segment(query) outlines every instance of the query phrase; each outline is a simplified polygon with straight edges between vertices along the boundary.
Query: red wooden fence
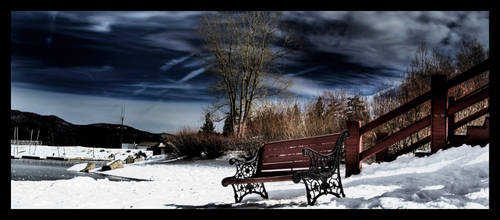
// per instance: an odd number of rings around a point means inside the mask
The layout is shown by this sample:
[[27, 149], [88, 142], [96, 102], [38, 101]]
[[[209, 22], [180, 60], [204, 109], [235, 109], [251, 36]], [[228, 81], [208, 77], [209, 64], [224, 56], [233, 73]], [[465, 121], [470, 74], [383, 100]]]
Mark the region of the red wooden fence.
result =
[[[446, 75], [431, 75], [431, 89], [427, 92], [395, 109], [364, 125], [359, 121], [351, 121], [347, 122], [347, 128], [350, 133], [350, 138], [347, 139], [345, 144], [346, 164], [346, 177], [360, 172], [362, 167], [362, 161], [367, 158], [375, 154], [378, 161], [395, 159], [388, 156], [388, 148], [392, 145], [425, 128], [430, 126], [430, 136], [422, 139], [406, 149], [399, 153], [407, 153], [425, 144], [430, 142], [431, 148], [431, 154], [446, 147], [449, 134], [453, 134], [453, 131], [463, 125], [489, 112], [489, 108], [485, 108], [457, 122], [454, 121], [454, 114], [472, 105], [489, 97], [489, 84], [482, 87], [457, 100], [452, 97], [448, 97], [448, 90], [453, 87], [461, 83], [490, 69], [490, 61], [487, 59], [481, 63], [447, 81]], [[389, 136], [380, 133], [377, 137], [377, 143], [369, 148], [363, 151], [362, 146], [362, 135], [391, 120], [403, 114], [429, 100], [431, 101], [431, 114], [423, 118], [409, 126], [393, 133]]]

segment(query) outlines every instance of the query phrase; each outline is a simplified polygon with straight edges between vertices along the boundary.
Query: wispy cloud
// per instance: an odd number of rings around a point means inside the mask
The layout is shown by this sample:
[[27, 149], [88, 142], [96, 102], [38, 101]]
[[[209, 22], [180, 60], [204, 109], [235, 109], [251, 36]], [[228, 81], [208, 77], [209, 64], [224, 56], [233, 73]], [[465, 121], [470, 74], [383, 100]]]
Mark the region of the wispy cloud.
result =
[[325, 66], [317, 66], [315, 67], [309, 68], [295, 73], [285, 74], [288, 76], [298, 76], [311, 72], [325, 68]]
[[199, 66], [203, 65], [203, 62], [197, 59], [190, 61], [184, 64], [183, 63], [183, 67], [188, 68], [201, 67]]
[[173, 67], [174, 66], [183, 62], [193, 56], [195, 55], [193, 54], [191, 54], [189, 55], [175, 59], [173, 59], [167, 62], [159, 68], [163, 71], [167, 71]]
[[[282, 76], [286, 81], [290, 81], [292, 83], [285, 89], [289, 92], [300, 97], [310, 98], [312, 97], [316, 97], [322, 94], [323, 92], [328, 90], [328, 89], [315, 80], [298, 77], [286, 74]], [[271, 78], [267, 78], [263, 80], [263, 86], [273, 89], [278, 88], [282, 88], [275, 84], [275, 80]]]
[[202, 68], [192, 71], [181, 79], [180, 78], [179, 82], [183, 83], [203, 73], [207, 69], [203, 68]]
[[143, 88], [162, 89], [185, 89], [187, 90], [196, 89], [196, 88], [189, 84], [180, 84], [176, 82], [166, 83], [152, 83], [140, 82], [142, 83], [138, 83], [122, 85], [123, 86], [138, 87]]

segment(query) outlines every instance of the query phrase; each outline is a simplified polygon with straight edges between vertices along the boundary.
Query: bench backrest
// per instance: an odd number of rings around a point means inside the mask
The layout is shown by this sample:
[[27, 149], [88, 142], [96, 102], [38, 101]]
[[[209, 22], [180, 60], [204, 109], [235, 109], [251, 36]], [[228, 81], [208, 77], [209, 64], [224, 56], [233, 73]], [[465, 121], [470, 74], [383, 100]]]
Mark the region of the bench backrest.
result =
[[340, 135], [340, 133], [331, 134], [297, 139], [271, 142], [265, 143], [260, 149], [260, 158], [258, 172], [288, 171], [300, 170], [305, 168], [309, 168], [310, 164], [309, 157], [302, 156], [302, 149], [307, 147], [324, 154], [332, 152]]

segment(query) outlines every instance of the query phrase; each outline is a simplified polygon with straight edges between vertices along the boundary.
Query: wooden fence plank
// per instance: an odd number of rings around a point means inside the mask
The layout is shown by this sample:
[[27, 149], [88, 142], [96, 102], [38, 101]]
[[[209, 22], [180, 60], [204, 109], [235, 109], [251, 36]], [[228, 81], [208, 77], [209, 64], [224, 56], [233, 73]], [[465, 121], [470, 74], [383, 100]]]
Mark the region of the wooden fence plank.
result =
[[454, 102], [453, 105], [448, 108], [448, 115], [455, 114], [455, 113], [464, 109], [474, 104], [487, 98], [489, 98], [489, 86], [476, 93], [475, 94], [470, 96], [466, 96]]
[[430, 120], [431, 118], [432, 117], [428, 116], [424, 118], [405, 128], [400, 130], [385, 138], [375, 145], [368, 149], [360, 153], [359, 158], [360, 156], [360, 160], [363, 160], [372, 155], [377, 153], [394, 144], [412, 134], [419, 131], [424, 128], [430, 125]]
[[431, 98], [431, 91], [429, 91], [425, 93], [416, 98], [397, 108], [387, 113], [368, 123], [361, 127], [360, 132], [360, 134], [363, 134], [399, 116], [427, 101]]
[[453, 122], [455, 123], [448, 129], [453, 130], [454, 130], [476, 119], [488, 113], [489, 113], [489, 107], [486, 107], [464, 118], [457, 122]]

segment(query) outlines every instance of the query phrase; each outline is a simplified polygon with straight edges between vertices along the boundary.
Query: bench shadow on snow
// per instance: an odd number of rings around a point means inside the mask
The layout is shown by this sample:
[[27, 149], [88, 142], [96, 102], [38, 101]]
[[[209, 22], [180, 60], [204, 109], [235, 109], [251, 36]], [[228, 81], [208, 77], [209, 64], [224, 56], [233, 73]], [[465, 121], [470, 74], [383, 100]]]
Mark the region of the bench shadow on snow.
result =
[[291, 206], [306, 207], [307, 207], [307, 201], [301, 202], [299, 203], [295, 202], [275, 204], [268, 204], [260, 202], [245, 201], [241, 203], [227, 203], [223, 204], [217, 203], [211, 203], [204, 205], [197, 206], [195, 205], [181, 205], [169, 204], [165, 204], [165, 206], [169, 207], [173, 207], [181, 209], [252, 209], [275, 208], [286, 208]]
[[[264, 199], [258, 195], [251, 194], [244, 198], [241, 203], [210, 203], [203, 205], [189, 205], [167, 204], [164, 205], [168, 207], [173, 207], [183, 209], [250, 209], [273, 208], [286, 208], [291, 206], [296, 207], [306, 207], [308, 206], [305, 192], [306, 193], [305, 189], [293, 189], [283, 190], [279, 189], [273, 190], [273, 188], [279, 187], [266, 186], [269, 195], [269, 199]], [[299, 202], [293, 201], [288, 202], [286, 201], [281, 201], [277, 204], [268, 204], [274, 200], [282, 200], [295, 199], [298, 197], [303, 197], [303, 201]], [[302, 187], [304, 183], [300, 183]]]

